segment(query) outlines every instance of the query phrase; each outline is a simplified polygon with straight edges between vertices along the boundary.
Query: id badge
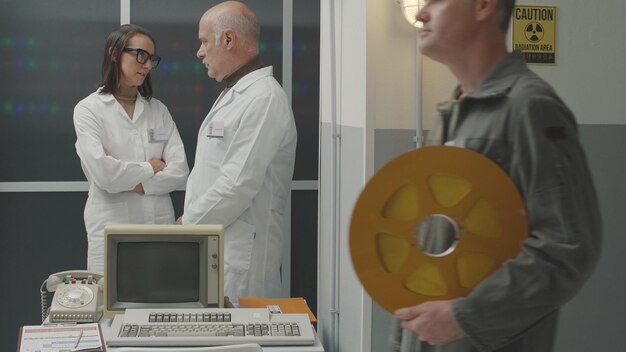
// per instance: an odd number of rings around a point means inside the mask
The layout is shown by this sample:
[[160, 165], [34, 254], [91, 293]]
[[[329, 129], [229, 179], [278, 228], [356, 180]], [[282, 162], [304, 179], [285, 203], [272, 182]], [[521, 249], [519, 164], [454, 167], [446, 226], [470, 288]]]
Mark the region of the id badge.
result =
[[212, 138], [223, 138], [224, 136], [224, 122], [222, 121], [211, 121], [208, 123], [207, 130], [207, 137]]
[[152, 128], [147, 130], [150, 144], [151, 143], [157, 143], [166, 142], [169, 138], [169, 132], [167, 129], [163, 128]]

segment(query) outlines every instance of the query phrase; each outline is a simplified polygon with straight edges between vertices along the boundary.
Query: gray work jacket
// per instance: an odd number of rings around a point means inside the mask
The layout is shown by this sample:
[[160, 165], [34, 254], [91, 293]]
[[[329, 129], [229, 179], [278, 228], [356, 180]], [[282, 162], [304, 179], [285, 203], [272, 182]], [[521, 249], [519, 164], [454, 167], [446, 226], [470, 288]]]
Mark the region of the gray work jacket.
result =
[[438, 110], [441, 116], [438, 126], [431, 132], [428, 144], [445, 144], [468, 148], [485, 155], [506, 171], [518, 188], [524, 200], [529, 222], [529, 237], [523, 244], [520, 254], [484, 280], [467, 296], [453, 301], [453, 313], [466, 335], [463, 339], [447, 345], [433, 346], [419, 342], [412, 333], [404, 331], [394, 347], [396, 351], [460, 352], [487, 351], [510, 352], [548, 352], [553, 350], [559, 309], [577, 293], [594, 268], [599, 256], [601, 244], [601, 221], [596, 195], [584, 153], [578, 140], [576, 123], [572, 113], [549, 85], [529, 69], [520, 53], [510, 53], [466, 98], [440, 103]]

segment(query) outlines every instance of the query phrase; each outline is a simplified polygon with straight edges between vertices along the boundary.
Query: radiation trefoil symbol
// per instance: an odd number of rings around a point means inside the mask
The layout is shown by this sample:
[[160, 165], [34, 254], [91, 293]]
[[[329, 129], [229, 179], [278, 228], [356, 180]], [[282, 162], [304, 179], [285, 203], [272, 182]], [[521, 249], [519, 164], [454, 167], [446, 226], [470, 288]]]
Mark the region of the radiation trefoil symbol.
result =
[[544, 30], [541, 24], [537, 22], [530, 22], [526, 27], [525, 32], [525, 36], [527, 40], [534, 43], [542, 40], [544, 36]]

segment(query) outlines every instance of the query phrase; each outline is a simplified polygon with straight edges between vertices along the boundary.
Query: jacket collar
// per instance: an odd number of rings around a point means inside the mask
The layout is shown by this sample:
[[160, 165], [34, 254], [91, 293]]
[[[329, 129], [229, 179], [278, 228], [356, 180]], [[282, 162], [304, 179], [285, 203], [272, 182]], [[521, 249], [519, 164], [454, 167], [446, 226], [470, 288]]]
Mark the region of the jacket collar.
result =
[[[460, 99], [462, 92], [460, 85], [456, 87], [450, 100], [439, 102], [436, 107], [439, 114], [443, 119], [449, 119], [452, 112], [452, 108], [457, 104], [465, 105], [470, 100], [493, 99], [498, 99], [506, 97], [516, 82], [522, 74], [528, 70], [524, 57], [520, 51], [513, 51], [498, 63], [494, 69], [487, 74], [474, 91], [461, 100]], [[433, 140], [440, 140], [443, 135], [443, 127], [440, 123], [434, 134]]]
[[524, 57], [520, 51], [513, 51], [497, 64], [495, 68], [489, 73], [485, 77], [479, 84], [477, 88], [466, 97], [480, 99], [506, 96], [523, 72], [528, 70]]
[[[483, 80], [479, 84], [475, 90], [465, 97], [469, 99], [484, 99], [501, 98], [507, 96], [509, 92], [522, 73], [528, 70], [524, 57], [520, 51], [513, 51], [497, 64], [495, 68], [487, 74]], [[460, 86], [456, 86], [451, 99], [446, 101], [439, 102], [436, 108], [440, 114], [445, 114], [449, 113], [451, 108], [454, 104], [459, 102], [459, 98], [462, 92]]]

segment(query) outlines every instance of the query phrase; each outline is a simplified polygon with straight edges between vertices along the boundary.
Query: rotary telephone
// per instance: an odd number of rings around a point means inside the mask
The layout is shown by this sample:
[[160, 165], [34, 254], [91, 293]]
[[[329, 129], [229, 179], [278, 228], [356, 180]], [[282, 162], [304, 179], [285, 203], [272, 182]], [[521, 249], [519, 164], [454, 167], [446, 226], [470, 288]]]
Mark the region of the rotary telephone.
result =
[[[100, 318], [102, 314], [102, 292], [103, 276], [101, 273], [90, 272], [83, 270], [76, 270], [74, 271], [65, 271], [50, 275], [42, 284], [41, 289], [42, 323], [48, 316], [50, 323], [68, 323], [97, 322]], [[47, 292], [54, 292], [54, 296], [48, 313], [47, 300]], [[44, 292], [44, 285], [46, 289]]]

